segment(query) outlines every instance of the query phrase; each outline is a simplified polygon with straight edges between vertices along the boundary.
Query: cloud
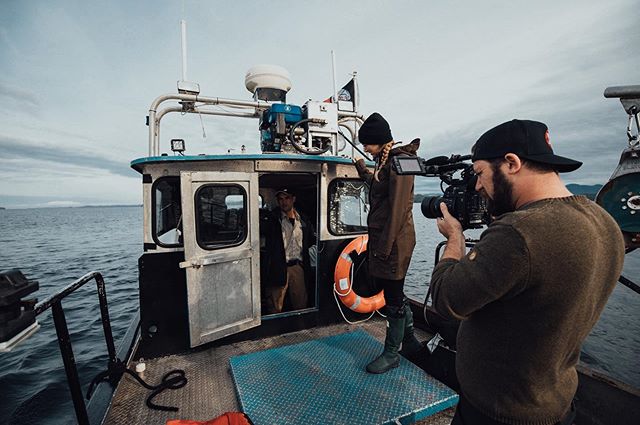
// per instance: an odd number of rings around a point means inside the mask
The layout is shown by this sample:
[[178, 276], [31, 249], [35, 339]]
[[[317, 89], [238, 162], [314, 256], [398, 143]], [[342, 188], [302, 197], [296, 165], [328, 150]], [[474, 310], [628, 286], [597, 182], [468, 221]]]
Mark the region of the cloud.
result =
[[624, 15], [624, 7], [616, 11], [621, 16], [616, 20], [619, 32], [608, 32], [606, 27], [596, 26], [588, 33], [568, 38], [545, 56], [545, 66], [541, 68], [537, 56], [522, 64], [522, 71], [537, 69], [536, 78], [531, 79], [511, 101], [492, 110], [492, 99], [487, 99], [487, 110], [479, 114], [474, 110], [465, 116], [474, 119], [458, 127], [448, 126], [448, 130], [436, 133], [423, 142], [421, 153], [429, 152], [427, 156], [455, 153], [468, 153], [471, 146], [480, 135], [497, 124], [514, 118], [531, 119], [545, 122], [549, 126], [555, 151], [559, 154], [583, 161], [584, 165], [576, 172], [563, 176], [565, 181], [585, 184], [604, 183], [616, 166], [622, 149], [626, 148], [626, 138], [625, 133], [626, 115], [617, 99], [604, 99], [602, 93], [607, 85], [633, 84], [636, 72], [640, 65], [640, 56], [628, 54], [633, 34], [640, 35], [640, 30], [631, 18], [631, 14]]
[[36, 107], [40, 107], [40, 103], [37, 97], [33, 92], [16, 87], [13, 87], [6, 83], [0, 81], [0, 98], [8, 99], [14, 102], [23, 103]]
[[54, 147], [27, 140], [0, 135], [0, 151], [5, 158], [14, 159], [25, 159], [52, 162], [58, 164], [64, 164], [108, 171], [109, 173], [127, 177], [139, 176], [138, 174], [129, 167], [127, 163], [107, 158], [102, 157], [95, 153], [85, 152], [59, 144]]
[[37, 95], [32, 91], [0, 81], [0, 104], [2, 109], [9, 112], [22, 111], [34, 116], [39, 116], [40, 114], [41, 103]]
[[6, 28], [0, 25], [0, 45], [6, 47], [6, 48], [12, 56], [16, 57], [19, 53], [18, 49], [9, 36], [8, 32]]

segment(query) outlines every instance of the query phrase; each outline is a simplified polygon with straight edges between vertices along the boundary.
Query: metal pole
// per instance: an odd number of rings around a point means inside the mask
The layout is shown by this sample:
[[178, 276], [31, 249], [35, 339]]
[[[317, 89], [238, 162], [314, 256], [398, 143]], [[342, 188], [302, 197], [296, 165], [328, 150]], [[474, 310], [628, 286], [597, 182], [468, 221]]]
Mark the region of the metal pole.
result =
[[639, 286], [630, 280], [625, 277], [621, 275], [619, 278], [619, 282], [626, 286], [635, 292], [640, 294], [640, 286]]
[[96, 280], [101, 316], [108, 353], [110, 363], [115, 363], [117, 359], [116, 351], [111, 327], [106, 294], [106, 289], [104, 280], [101, 275], [97, 275]]
[[337, 89], [336, 76], [335, 54], [334, 50], [331, 50], [332, 64], [332, 70], [333, 84], [334, 102], [338, 103]]
[[[251, 112], [252, 113], [231, 112], [200, 109], [197, 106], [192, 113], [196, 113], [205, 115], [226, 116], [232, 117], [251, 118], [259, 118], [258, 114]], [[156, 113], [156, 120], [159, 121], [168, 113], [173, 112], [182, 112], [182, 107], [169, 107], [164, 109], [163, 109]]]
[[[334, 50], [331, 50], [332, 64], [333, 89], [333, 99], [337, 107], [338, 103], [339, 104], [337, 88], [336, 75], [335, 54]], [[336, 136], [334, 145], [332, 150], [333, 155], [338, 155], [338, 137]]]
[[102, 275], [98, 272], [93, 271], [86, 274], [59, 292], [51, 296], [47, 299], [37, 304], [34, 309], [36, 316], [43, 313], [43, 312], [52, 307], [55, 302], [60, 302], [67, 296], [79, 288], [84, 285], [89, 281], [98, 277]]
[[186, 20], [181, 20], [181, 37], [182, 59], [182, 81], [187, 81], [187, 52], [186, 29]]
[[[198, 95], [178, 94], [166, 94], [160, 96], [153, 101], [149, 110], [149, 156], [159, 156], [159, 119], [157, 115], [157, 111], [160, 104], [168, 100], [175, 100], [188, 102], [201, 103], [208, 105], [224, 105], [243, 108], [268, 109], [272, 105], [268, 102], [262, 101], [246, 101], [213, 97], [203, 97]], [[353, 116], [353, 113], [349, 113], [349, 116]]]
[[[357, 73], [355, 70], [352, 74], [353, 86], [354, 95], [352, 100], [353, 104], [353, 112], [357, 114], [358, 112], [358, 100], [359, 95], [358, 91], [359, 91], [357, 79]], [[359, 125], [358, 121], [355, 121], [354, 126], [354, 130], [356, 137], [353, 137], [354, 146], [352, 148], [352, 157], [355, 157], [355, 146], [358, 130]]]
[[89, 425], [89, 420], [78, 375], [65, 316], [60, 301], [55, 301], [52, 306], [52, 312], [60, 349], [62, 356], [66, 374], [78, 423], [82, 425]]
[[359, 93], [359, 89], [357, 79], [357, 71], [353, 71], [352, 76], [353, 83], [354, 89], [354, 95], [352, 100], [353, 102], [353, 110], [356, 114], [358, 111]]

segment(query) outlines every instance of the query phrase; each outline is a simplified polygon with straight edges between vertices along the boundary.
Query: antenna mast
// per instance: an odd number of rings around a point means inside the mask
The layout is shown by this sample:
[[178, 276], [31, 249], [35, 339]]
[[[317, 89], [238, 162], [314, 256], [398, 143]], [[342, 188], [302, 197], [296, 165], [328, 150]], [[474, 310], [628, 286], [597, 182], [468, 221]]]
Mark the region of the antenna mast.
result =
[[336, 78], [336, 69], [335, 58], [335, 54], [334, 50], [331, 50], [332, 66], [333, 87], [333, 99], [336, 104], [338, 103], [338, 96]]
[[187, 81], [187, 51], [186, 28], [186, 22], [183, 18], [180, 22], [181, 24], [181, 40], [182, 62], [182, 81]]
[[181, 46], [182, 68], [181, 80], [177, 82], [178, 92], [182, 94], [199, 94], [200, 90], [199, 84], [192, 82], [187, 81], [187, 49], [186, 26], [186, 21], [183, 19], [180, 20], [181, 28]]

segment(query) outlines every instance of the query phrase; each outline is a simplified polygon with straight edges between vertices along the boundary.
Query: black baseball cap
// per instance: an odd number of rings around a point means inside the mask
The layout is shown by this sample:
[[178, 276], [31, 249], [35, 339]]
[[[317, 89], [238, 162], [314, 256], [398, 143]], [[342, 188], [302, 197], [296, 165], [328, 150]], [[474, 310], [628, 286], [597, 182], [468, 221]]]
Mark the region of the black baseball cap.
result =
[[583, 163], [554, 154], [550, 141], [548, 128], [544, 123], [535, 121], [514, 119], [503, 123], [485, 132], [477, 141], [472, 148], [472, 161], [500, 158], [509, 153], [513, 153], [524, 159], [540, 163], [552, 165], [559, 172], [570, 172], [579, 168]]
[[285, 194], [289, 196], [295, 196], [295, 195], [290, 189], [286, 188], [281, 188], [276, 191], [275, 196], [276, 196], [281, 193]]

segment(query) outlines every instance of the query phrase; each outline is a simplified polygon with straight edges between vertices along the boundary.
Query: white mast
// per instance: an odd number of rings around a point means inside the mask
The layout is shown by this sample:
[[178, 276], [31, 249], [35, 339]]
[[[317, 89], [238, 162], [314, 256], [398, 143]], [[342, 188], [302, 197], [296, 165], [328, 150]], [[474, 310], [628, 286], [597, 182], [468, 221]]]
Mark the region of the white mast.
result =
[[337, 104], [338, 102], [338, 96], [336, 78], [336, 69], [335, 58], [335, 54], [334, 50], [331, 50], [332, 63], [332, 67], [333, 87], [333, 98], [335, 103]]
[[187, 81], [187, 50], [186, 27], [186, 22], [183, 18], [181, 21], [180, 19], [181, 29], [181, 47], [182, 69], [181, 80], [177, 82], [178, 92], [182, 94], [193, 94], [197, 95], [200, 91], [199, 84], [192, 82]]
[[183, 18], [180, 22], [181, 24], [181, 39], [182, 61], [182, 81], [187, 81], [187, 51], [186, 28], [186, 22]]

